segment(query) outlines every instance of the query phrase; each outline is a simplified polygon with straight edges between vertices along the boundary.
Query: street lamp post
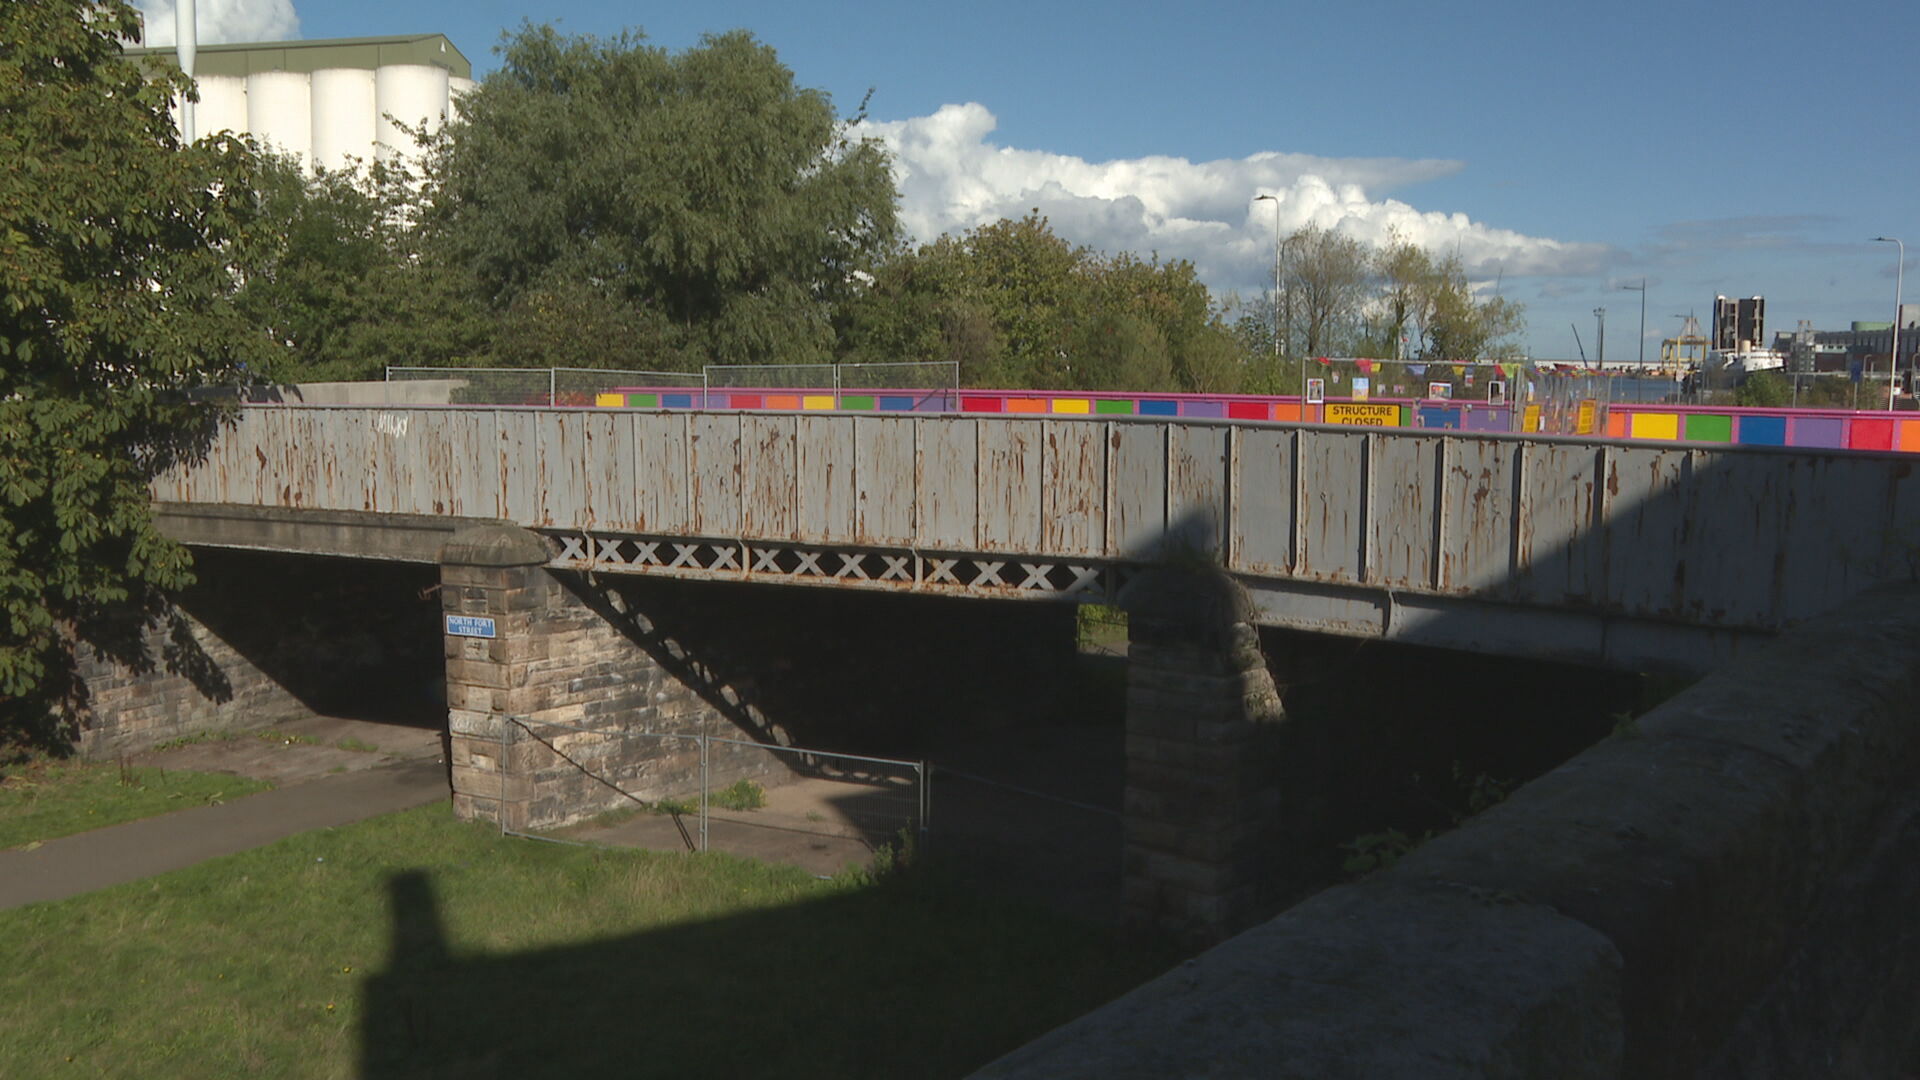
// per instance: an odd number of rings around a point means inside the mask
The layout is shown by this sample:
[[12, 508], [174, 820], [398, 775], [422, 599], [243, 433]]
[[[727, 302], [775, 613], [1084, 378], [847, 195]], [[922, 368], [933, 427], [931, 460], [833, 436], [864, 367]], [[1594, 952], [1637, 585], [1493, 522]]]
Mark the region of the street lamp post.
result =
[[1888, 410], [1894, 410], [1898, 363], [1898, 350], [1901, 326], [1903, 274], [1904, 270], [1904, 244], [1900, 239], [1882, 236], [1874, 238], [1874, 242], [1894, 242], [1897, 246], [1898, 254], [1896, 268], [1896, 298], [1890, 342]]
[[1638, 285], [1623, 285], [1618, 287], [1624, 291], [1636, 291], [1640, 293], [1640, 329], [1639, 348], [1636, 375], [1636, 401], [1641, 400], [1646, 376], [1644, 368], [1646, 295], [1646, 278], [1644, 277]]
[[1280, 272], [1281, 240], [1280, 201], [1276, 196], [1264, 194], [1255, 197], [1255, 201], [1271, 201], [1274, 205], [1274, 249], [1273, 270], [1274, 290], [1272, 296], [1272, 316], [1274, 351], [1277, 360], [1280, 356]]
[[[1281, 254], [1282, 250], [1281, 233], [1281, 202], [1278, 197], [1268, 194], [1263, 194], [1255, 197], [1255, 201], [1268, 201], [1274, 204], [1273, 321], [1274, 353], [1277, 365], [1281, 357]], [[1304, 358], [1301, 363], [1300, 388], [1300, 417], [1303, 423], [1306, 419], [1306, 366]]]

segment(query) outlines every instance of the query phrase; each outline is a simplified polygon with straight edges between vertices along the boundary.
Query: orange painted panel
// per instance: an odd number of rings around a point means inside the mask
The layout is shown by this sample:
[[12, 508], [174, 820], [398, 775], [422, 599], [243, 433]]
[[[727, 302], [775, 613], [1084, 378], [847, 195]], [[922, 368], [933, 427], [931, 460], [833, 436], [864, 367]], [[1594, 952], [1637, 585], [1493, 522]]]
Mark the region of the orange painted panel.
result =
[[1901, 451], [1914, 452], [1920, 452], [1920, 420], [1900, 420], [1898, 426], [1896, 448]]
[[1622, 412], [1609, 412], [1606, 419], [1606, 437], [1619, 439], [1627, 437], [1628, 423], [1629, 414]]
[[1006, 403], [1006, 413], [1026, 413], [1030, 414], [1047, 412], [1047, 402], [1042, 399], [1009, 398]]
[[768, 395], [765, 399], [765, 408], [772, 410], [798, 410], [801, 406], [800, 397], [796, 395]]

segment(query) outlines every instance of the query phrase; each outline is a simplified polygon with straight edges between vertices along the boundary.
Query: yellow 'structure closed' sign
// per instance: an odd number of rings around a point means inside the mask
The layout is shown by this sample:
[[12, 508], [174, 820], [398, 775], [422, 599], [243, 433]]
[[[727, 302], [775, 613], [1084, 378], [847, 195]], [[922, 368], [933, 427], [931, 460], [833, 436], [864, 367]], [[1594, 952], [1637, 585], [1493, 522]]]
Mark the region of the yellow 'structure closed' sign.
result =
[[1362, 426], [1393, 427], [1400, 426], [1400, 406], [1392, 404], [1352, 403], [1328, 403], [1325, 407], [1325, 423]]

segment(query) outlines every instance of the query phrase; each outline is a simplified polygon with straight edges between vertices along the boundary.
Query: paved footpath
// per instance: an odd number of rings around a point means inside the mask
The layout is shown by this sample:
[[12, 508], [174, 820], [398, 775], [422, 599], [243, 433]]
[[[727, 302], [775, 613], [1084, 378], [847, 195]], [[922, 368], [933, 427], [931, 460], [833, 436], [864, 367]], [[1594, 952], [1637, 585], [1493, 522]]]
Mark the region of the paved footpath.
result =
[[183, 868], [209, 859], [258, 847], [299, 832], [335, 826], [448, 798], [446, 765], [432, 758], [413, 758], [266, 791], [220, 804], [192, 808], [52, 840], [33, 850], [0, 852], [0, 910], [42, 901], [55, 900]]

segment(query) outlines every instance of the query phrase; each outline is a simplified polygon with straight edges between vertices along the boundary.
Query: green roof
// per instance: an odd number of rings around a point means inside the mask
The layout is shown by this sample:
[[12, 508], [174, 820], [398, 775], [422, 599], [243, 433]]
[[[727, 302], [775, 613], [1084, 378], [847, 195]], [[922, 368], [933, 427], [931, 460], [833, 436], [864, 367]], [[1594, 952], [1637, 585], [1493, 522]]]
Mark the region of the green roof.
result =
[[[471, 64], [446, 36], [439, 34], [411, 35], [252, 43], [200, 44], [196, 50], [196, 75], [245, 76], [256, 72], [281, 71], [308, 73], [327, 68], [373, 69], [394, 64], [432, 65], [447, 69], [453, 77], [472, 78]], [[154, 48], [127, 47], [126, 55], [172, 58], [177, 54], [172, 46]]]

